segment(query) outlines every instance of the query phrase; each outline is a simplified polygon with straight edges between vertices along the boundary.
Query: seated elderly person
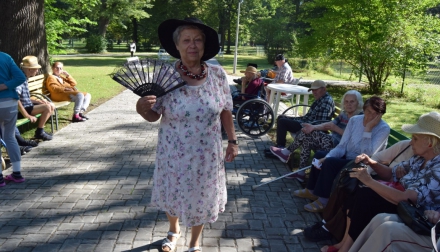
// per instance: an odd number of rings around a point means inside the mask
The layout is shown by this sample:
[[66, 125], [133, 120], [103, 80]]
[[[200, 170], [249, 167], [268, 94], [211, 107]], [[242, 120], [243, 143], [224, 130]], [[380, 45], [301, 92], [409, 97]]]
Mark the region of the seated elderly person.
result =
[[[300, 160], [300, 168], [306, 167], [313, 149], [315, 151], [320, 150], [329, 151], [339, 144], [343, 133], [350, 118], [355, 115], [362, 113], [363, 101], [362, 96], [357, 90], [349, 90], [342, 96], [342, 110], [339, 116], [332, 121], [316, 125], [305, 123], [302, 124], [303, 128], [296, 136], [292, 144], [286, 148], [270, 147], [272, 153], [285, 163], [288, 161], [290, 154], [296, 150], [296, 149], [301, 147]], [[291, 179], [296, 178], [299, 182], [304, 182], [305, 174], [305, 170], [291, 175], [285, 178]], [[332, 132], [329, 135], [328, 131]]]
[[[346, 215], [343, 211], [343, 203], [347, 197], [347, 193], [341, 188], [335, 187], [330, 196], [329, 201], [322, 213], [322, 220], [304, 229], [304, 236], [309, 240], [315, 242], [334, 238], [338, 241], [342, 240], [345, 232], [346, 222]], [[397, 142], [397, 143], [382, 151], [375, 153], [371, 158], [382, 164], [393, 167], [404, 161], [409, 160], [414, 154], [410, 145], [410, 140], [405, 140]], [[407, 174], [403, 167], [399, 166], [396, 170], [397, 177], [400, 178]], [[372, 168], [368, 166], [369, 173], [376, 173]], [[387, 179], [383, 178], [379, 177], [379, 179]]]
[[[284, 148], [286, 144], [286, 135], [288, 131], [296, 133], [302, 129], [302, 123], [311, 123], [315, 121], [330, 121], [334, 113], [335, 109], [335, 105], [333, 100], [331, 96], [327, 93], [326, 86], [325, 82], [321, 80], [317, 80], [313, 82], [309, 91], [313, 91], [312, 92], [315, 99], [308, 111], [305, 115], [300, 117], [278, 116], [277, 121], [277, 130], [276, 135], [277, 147]], [[268, 155], [273, 155], [272, 150], [268, 148], [267, 152], [271, 153]]]
[[46, 87], [49, 91], [51, 95], [52, 101], [71, 101], [75, 103], [74, 108], [74, 112], [72, 118], [72, 122], [83, 122], [89, 119], [84, 114], [90, 104], [91, 98], [91, 93], [82, 92], [78, 91], [77, 87], [77, 82], [68, 72], [63, 69], [63, 62], [54, 62], [52, 65], [53, 74], [48, 76], [45, 83]]
[[[259, 78], [259, 73], [255, 67], [253, 66], [248, 66], [245, 71], [239, 71], [242, 73], [246, 73], [244, 74], [246, 75], [241, 78], [241, 93], [238, 94], [236, 93], [233, 94], [233, 98], [234, 104], [242, 102], [246, 100], [251, 96], [256, 96], [261, 89], [261, 85], [263, 84], [263, 80]], [[249, 96], [245, 96], [247, 95], [251, 95]]]
[[[44, 126], [46, 122], [50, 117], [54, 111], [55, 107], [54, 104], [46, 100], [40, 99], [39, 100], [31, 99], [29, 89], [28, 82], [26, 81], [21, 85], [16, 88], [17, 93], [20, 99], [18, 103], [18, 107], [20, 112], [17, 116], [18, 119], [24, 118], [28, 118], [32, 123], [38, 122], [34, 137], [36, 139], [40, 139], [44, 141], [52, 140], [52, 136], [44, 131]], [[37, 57], [33, 56], [27, 56], [22, 59], [22, 61], [20, 65], [23, 71], [26, 76], [27, 80], [31, 77], [35, 76], [41, 67], [38, 63]], [[37, 119], [36, 115], [41, 114], [40, 118]]]
[[388, 124], [381, 119], [386, 110], [386, 102], [379, 97], [373, 96], [364, 103], [363, 110], [364, 114], [355, 116], [350, 119], [339, 144], [329, 152], [320, 151], [316, 153], [314, 158], [320, 160], [316, 166], [312, 166], [308, 183], [305, 189], [295, 191], [294, 196], [311, 199], [316, 201], [304, 206], [304, 210], [312, 212], [322, 212], [328, 201], [334, 179], [346, 164], [361, 154], [366, 153], [372, 155], [377, 152], [385, 149], [390, 130]]
[[423, 207], [427, 210], [440, 211], [440, 115], [438, 112], [431, 112], [421, 116], [416, 125], [403, 125], [402, 130], [413, 135], [410, 143], [415, 155], [407, 161], [402, 162], [400, 166], [405, 167], [407, 174], [397, 181], [396, 167], [390, 168], [373, 160], [366, 154], [362, 154], [356, 157], [355, 161], [364, 163], [371, 166], [381, 177], [386, 177], [396, 182], [400, 182], [404, 189], [403, 191], [387, 186], [373, 179], [368, 173], [366, 168], [355, 168], [350, 176], [358, 179], [366, 186], [357, 188], [357, 189], [344, 204], [347, 213], [347, 231], [342, 241], [334, 246], [326, 247], [321, 251], [333, 251], [338, 248], [340, 252], [348, 251], [364, 229], [373, 218], [375, 216], [380, 213], [397, 213], [396, 205], [401, 201], [405, 201], [410, 200]]
[[[283, 54], [278, 54], [275, 58], [275, 65], [277, 66], [278, 70], [276, 75], [274, 79], [271, 83], [293, 83], [295, 79], [294, 80], [293, 72], [290, 66], [285, 58]], [[270, 93], [271, 91], [268, 89], [266, 89], [267, 97], [266, 95], [266, 100], [269, 101]]]
[[[432, 248], [433, 244], [430, 236], [427, 236], [415, 233], [411, 228], [404, 224], [397, 214], [382, 213], [375, 216], [365, 228], [356, 240], [348, 252], [359, 252], [382, 251], [406, 251], [433, 252]], [[424, 213], [430, 223], [436, 224], [440, 219], [440, 214], [438, 211], [430, 210], [426, 210]]]

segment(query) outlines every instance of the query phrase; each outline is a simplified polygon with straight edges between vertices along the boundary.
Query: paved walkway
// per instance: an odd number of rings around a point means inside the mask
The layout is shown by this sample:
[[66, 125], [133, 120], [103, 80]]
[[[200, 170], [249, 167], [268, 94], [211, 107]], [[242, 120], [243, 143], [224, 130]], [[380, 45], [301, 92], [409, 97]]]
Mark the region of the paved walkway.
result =
[[[158, 123], [147, 123], [135, 111], [136, 96], [129, 91], [125, 91], [89, 113], [90, 121], [71, 124], [57, 132], [52, 141], [44, 142], [23, 157], [22, 166], [27, 182], [20, 184], [9, 183], [0, 190], [0, 251], [160, 251], [160, 242], [165, 236], [168, 228], [165, 214], [149, 207], [157, 137]], [[297, 181], [283, 179], [252, 191], [252, 186], [287, 173], [286, 166], [277, 160], [264, 158], [263, 150], [272, 144], [268, 136], [252, 139], [238, 132], [240, 146], [239, 155], [235, 161], [226, 165], [228, 192], [228, 202], [226, 210], [215, 223], [207, 225], [203, 233], [202, 242], [204, 252], [299, 251], [317, 251], [322, 244], [310, 242], [303, 237], [302, 228], [315, 222], [318, 215], [305, 212], [302, 207], [308, 201], [292, 197], [290, 192], [301, 187]], [[179, 240], [177, 252], [186, 251], [189, 240], [190, 230], [182, 227], [183, 237]], [[6, 176], [13, 171], [9, 169], [3, 172]]]

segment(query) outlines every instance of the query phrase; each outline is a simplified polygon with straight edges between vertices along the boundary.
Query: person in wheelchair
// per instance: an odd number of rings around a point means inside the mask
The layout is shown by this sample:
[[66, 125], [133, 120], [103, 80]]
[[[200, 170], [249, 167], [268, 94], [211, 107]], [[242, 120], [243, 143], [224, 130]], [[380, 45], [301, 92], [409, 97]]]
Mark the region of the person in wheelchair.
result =
[[249, 99], [253, 98], [258, 95], [259, 92], [262, 84], [263, 84], [263, 81], [260, 77], [259, 73], [256, 68], [252, 66], [248, 66], [245, 71], [240, 71], [240, 72], [245, 74], [246, 75], [241, 78], [241, 93], [234, 93], [233, 96], [233, 101], [234, 105], [236, 104], [240, 104]]

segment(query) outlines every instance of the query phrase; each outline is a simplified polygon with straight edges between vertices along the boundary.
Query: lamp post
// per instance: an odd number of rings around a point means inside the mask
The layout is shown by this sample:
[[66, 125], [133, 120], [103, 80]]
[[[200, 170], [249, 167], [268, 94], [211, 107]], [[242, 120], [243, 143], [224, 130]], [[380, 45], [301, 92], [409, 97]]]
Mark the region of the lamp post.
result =
[[237, 62], [237, 58], [238, 44], [239, 26], [240, 8], [242, 2], [243, 4], [243, 0], [239, 0], [238, 7], [237, 21], [236, 32], [235, 49], [234, 55], [233, 70], [233, 74], [235, 74], [236, 70]]

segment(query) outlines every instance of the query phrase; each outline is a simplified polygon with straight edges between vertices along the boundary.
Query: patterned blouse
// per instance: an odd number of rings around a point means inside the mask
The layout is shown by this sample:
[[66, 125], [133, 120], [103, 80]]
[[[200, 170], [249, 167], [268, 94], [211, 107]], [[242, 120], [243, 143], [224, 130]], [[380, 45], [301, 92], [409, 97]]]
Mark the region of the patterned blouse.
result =
[[422, 205], [428, 210], [433, 210], [440, 211], [440, 155], [438, 155], [432, 159], [426, 162], [425, 166], [422, 170], [421, 168], [426, 159], [415, 155], [407, 161], [404, 161], [393, 167], [393, 177], [394, 181], [397, 181], [396, 176], [396, 168], [402, 165], [408, 172], [405, 176], [401, 178], [399, 182], [408, 190], [412, 190], [418, 193], [417, 204]]
[[283, 64], [283, 65], [275, 77], [273, 83], [276, 83], [281, 80], [284, 83], [292, 83], [294, 82], [294, 78], [292, 70], [289, 64], [287, 62]]

